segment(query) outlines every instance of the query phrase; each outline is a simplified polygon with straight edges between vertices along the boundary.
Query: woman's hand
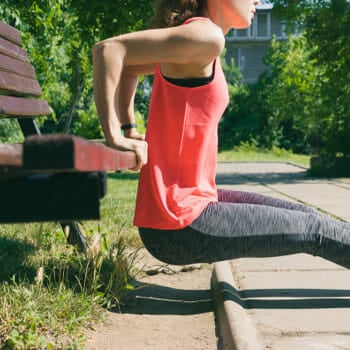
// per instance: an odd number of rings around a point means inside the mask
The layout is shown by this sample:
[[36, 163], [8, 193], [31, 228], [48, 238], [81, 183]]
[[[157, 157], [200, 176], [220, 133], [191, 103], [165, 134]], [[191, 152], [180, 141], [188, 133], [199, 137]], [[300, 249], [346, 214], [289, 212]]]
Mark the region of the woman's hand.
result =
[[141, 134], [139, 134], [135, 127], [130, 129], [124, 130], [124, 136], [131, 139], [144, 141], [145, 139], [145, 135]]
[[138, 141], [138, 144], [136, 145], [134, 150], [136, 154], [136, 159], [137, 163], [135, 168], [131, 169], [137, 171], [141, 169], [146, 163], [147, 165], [148, 157], [148, 145], [146, 141]]
[[[138, 171], [147, 163], [148, 157], [148, 145], [146, 141], [132, 138], [128, 138], [123, 136], [119, 136], [118, 141], [106, 141], [107, 146], [111, 147], [118, 150], [125, 151], [131, 151], [135, 152], [136, 156], [136, 166], [130, 170]], [[142, 136], [144, 135], [139, 135]]]

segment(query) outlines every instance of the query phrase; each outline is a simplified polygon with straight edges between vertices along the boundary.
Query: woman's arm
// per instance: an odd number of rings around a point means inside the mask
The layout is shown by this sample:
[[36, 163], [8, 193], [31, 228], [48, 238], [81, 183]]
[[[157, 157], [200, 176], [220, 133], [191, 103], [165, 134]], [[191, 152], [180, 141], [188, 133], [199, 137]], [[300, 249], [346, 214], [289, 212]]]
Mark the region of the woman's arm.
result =
[[147, 163], [147, 144], [130, 130], [123, 134], [121, 130], [121, 125], [126, 124], [131, 124], [135, 122], [134, 109], [134, 100], [139, 74], [144, 74], [152, 72], [152, 67], [132, 67], [129, 69], [119, 64], [114, 65], [115, 70], [111, 75], [110, 70], [113, 69], [112, 65], [102, 57], [99, 57], [94, 50], [94, 89], [95, 101], [100, 123], [104, 133], [107, 145], [120, 150], [133, 150], [136, 154], [137, 160], [137, 164], [134, 170], [139, 170], [143, 165]]
[[224, 37], [220, 29], [214, 24], [208, 20], [198, 20], [185, 25], [171, 28], [148, 30], [127, 34], [105, 40], [95, 45], [93, 51], [94, 75], [94, 91], [97, 110], [102, 128], [106, 138], [107, 144], [118, 149], [135, 151], [138, 159], [138, 169], [147, 162], [147, 144], [143, 141], [125, 138], [122, 134], [120, 129], [121, 123], [133, 121], [133, 103], [139, 74], [148, 74], [154, 71], [156, 63], [193, 64], [208, 64], [221, 53], [224, 45]]
[[[119, 98], [116, 99], [115, 104], [119, 117], [121, 125], [122, 123], [123, 134], [125, 137], [137, 140], [144, 140], [144, 135], [140, 135], [137, 130], [136, 125], [136, 120], [134, 112], [134, 101], [137, 87], [138, 83], [138, 78], [139, 70], [135, 73], [128, 67], [124, 67], [121, 77], [120, 90], [119, 94]], [[123, 129], [123, 126], [129, 126], [129, 127]]]

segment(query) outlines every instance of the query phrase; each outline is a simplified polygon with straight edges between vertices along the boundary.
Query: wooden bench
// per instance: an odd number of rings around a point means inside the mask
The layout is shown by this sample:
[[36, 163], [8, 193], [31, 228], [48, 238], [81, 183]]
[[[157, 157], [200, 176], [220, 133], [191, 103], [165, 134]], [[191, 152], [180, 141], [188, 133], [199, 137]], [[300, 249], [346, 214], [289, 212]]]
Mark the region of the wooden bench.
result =
[[136, 163], [135, 153], [131, 152], [122, 152], [107, 147], [103, 144], [83, 139], [79, 137], [65, 134], [51, 134], [41, 135], [40, 130], [34, 118], [38, 116], [49, 116], [51, 112], [48, 102], [40, 98], [42, 91], [36, 76], [34, 67], [30, 64], [27, 53], [23, 47], [20, 32], [0, 20], [0, 118], [16, 118], [25, 138], [23, 144], [0, 144], [0, 223], [12, 223], [58, 221], [67, 234], [68, 242], [75, 244], [82, 248], [86, 249], [86, 242], [76, 221], [100, 219], [100, 201], [106, 192], [106, 172], [132, 168]]

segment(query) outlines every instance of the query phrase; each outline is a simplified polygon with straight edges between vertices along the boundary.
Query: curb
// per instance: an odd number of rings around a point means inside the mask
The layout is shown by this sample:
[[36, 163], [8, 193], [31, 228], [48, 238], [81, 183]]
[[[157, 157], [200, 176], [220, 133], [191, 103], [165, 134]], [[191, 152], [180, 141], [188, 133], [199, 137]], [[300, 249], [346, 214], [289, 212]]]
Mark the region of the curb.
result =
[[215, 306], [215, 310], [218, 327], [219, 338], [221, 343], [222, 350], [261, 350], [262, 348], [258, 340], [257, 332], [244, 306], [244, 302], [239, 295], [239, 290], [234, 282], [230, 265], [228, 261], [223, 261], [214, 264], [212, 276], [211, 285]]

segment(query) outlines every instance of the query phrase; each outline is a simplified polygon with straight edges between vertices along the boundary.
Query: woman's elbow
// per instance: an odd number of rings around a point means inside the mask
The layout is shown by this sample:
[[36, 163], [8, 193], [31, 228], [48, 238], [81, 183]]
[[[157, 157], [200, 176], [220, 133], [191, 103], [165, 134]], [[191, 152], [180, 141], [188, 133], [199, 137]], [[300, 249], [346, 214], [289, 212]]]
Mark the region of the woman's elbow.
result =
[[96, 60], [107, 60], [112, 57], [116, 57], [121, 55], [123, 51], [121, 43], [115, 38], [111, 39], [109, 39], [99, 42], [98, 42], [93, 46], [92, 51], [93, 59]]
[[93, 61], [95, 62], [98, 60], [103, 59], [103, 58], [106, 54], [107, 45], [106, 45], [105, 41], [100, 41], [102, 42], [98, 42], [95, 44], [94, 45], [92, 49], [92, 53]]

